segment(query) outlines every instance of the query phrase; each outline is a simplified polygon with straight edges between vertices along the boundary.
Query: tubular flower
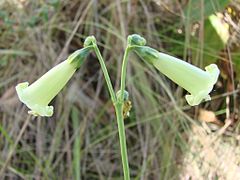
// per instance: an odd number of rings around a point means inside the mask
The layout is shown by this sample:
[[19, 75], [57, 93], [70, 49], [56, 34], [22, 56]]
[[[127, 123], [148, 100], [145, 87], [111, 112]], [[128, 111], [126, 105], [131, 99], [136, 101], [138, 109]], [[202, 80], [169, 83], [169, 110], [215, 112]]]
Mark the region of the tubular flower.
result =
[[151, 64], [155, 67], [162, 73], [177, 84], [182, 87], [190, 93], [190, 95], [186, 95], [185, 97], [189, 105], [194, 106], [199, 104], [203, 100], [211, 100], [209, 94], [212, 90], [214, 85], [217, 81], [220, 72], [216, 64], [210, 64], [209, 66], [205, 67], [205, 71], [184, 61], [163, 53], [161, 53], [149, 47], [145, 46], [143, 47], [139, 47], [135, 48], [136, 53], [144, 60]]
[[22, 102], [30, 109], [32, 110], [27, 113], [37, 116], [39, 115], [42, 116], [52, 116], [53, 112], [53, 106], [47, 106], [50, 102], [60, 91], [66, 84], [72, 76], [76, 70], [81, 64], [85, 56], [88, 49], [84, 48], [84, 49], [79, 50], [70, 55], [68, 59], [57, 65], [50, 70], [36, 81], [29, 86], [29, 82], [24, 82], [17, 85], [16, 88], [17, 93], [20, 100]]

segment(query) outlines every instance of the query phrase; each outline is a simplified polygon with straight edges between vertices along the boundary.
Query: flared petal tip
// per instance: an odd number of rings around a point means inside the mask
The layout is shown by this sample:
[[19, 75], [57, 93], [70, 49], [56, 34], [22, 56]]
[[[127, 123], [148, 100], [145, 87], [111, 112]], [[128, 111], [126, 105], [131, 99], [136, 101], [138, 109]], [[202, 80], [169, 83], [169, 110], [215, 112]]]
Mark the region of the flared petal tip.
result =
[[209, 84], [205, 87], [206, 88], [201, 90], [196, 94], [186, 95], [185, 97], [188, 104], [192, 106], [194, 106], [198, 105], [203, 101], [207, 101], [211, 100], [211, 96], [210, 98], [209, 94], [212, 90], [214, 85], [217, 81], [218, 77], [220, 73], [220, 71], [217, 66], [216, 64], [211, 64], [207, 66], [206, 65], [205, 69], [207, 73], [208, 73], [210, 77], [208, 82], [206, 83]]
[[29, 85], [29, 83], [27, 82], [22, 82], [24, 83], [19, 83], [16, 87], [17, 94], [21, 102], [25, 104], [25, 105], [31, 110], [27, 112], [35, 116], [44, 116], [49, 117], [53, 115], [53, 106], [41, 105], [31, 102], [31, 97], [30, 97], [25, 93], [24, 95], [24, 91]]
[[51, 117], [53, 114], [53, 110], [54, 110], [53, 106], [43, 106], [35, 104], [36, 105], [32, 105], [31, 108], [27, 105], [31, 110], [27, 112], [35, 116], [42, 116]]
[[16, 87], [16, 91], [19, 98], [21, 102], [25, 103], [24, 100], [23, 93], [24, 89], [26, 89], [29, 85], [29, 83], [27, 82], [22, 82], [24, 83], [19, 83]]
[[208, 101], [212, 99], [211, 98], [208, 94], [206, 96], [206, 93], [200, 93], [197, 95], [186, 95], [185, 97], [187, 102], [190, 106], [194, 106], [199, 105], [204, 99], [204, 101]]
[[216, 64], [211, 64], [205, 67], [206, 73], [207, 71], [210, 75], [212, 80], [212, 84], [214, 85], [216, 83], [220, 73], [220, 71], [217, 66]]

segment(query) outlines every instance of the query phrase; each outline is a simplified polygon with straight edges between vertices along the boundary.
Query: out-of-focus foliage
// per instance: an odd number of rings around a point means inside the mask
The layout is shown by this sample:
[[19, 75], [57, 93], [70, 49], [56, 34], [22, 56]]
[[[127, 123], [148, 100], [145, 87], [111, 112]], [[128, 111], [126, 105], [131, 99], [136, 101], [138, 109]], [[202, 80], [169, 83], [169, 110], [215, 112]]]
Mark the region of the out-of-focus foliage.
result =
[[213, 14], [217, 12], [221, 12], [229, 3], [229, 0], [189, 0], [187, 5], [184, 9], [184, 13], [187, 18], [187, 20], [191, 20], [189, 21], [194, 22], [201, 20], [202, 18], [206, 18]]
[[[29, 0], [0, 0], [0, 179], [81, 179], [85, 180], [106, 179], [122, 179], [122, 171], [115, 114], [109, 96], [96, 56], [92, 53], [60, 94], [50, 104], [56, 108], [53, 118], [36, 118], [28, 116], [26, 107], [18, 101], [14, 87], [20, 82], [26, 81], [33, 82], [55, 65], [66, 59], [71, 52], [83, 47], [84, 38], [90, 35], [95, 36], [108, 68], [115, 90], [119, 89], [122, 56], [125, 47], [127, 35], [135, 33], [139, 34], [146, 38], [147, 45], [201, 67], [215, 61], [221, 69], [222, 75], [212, 93], [213, 100], [202, 104], [195, 108], [191, 108], [185, 104], [184, 95], [187, 93], [152, 68], [148, 66], [135, 55], [131, 53], [128, 66], [127, 83], [127, 89], [132, 107], [130, 115], [125, 121], [131, 176], [136, 179], [179, 179], [179, 177], [203, 179], [233, 179], [239, 175], [239, 153], [231, 150], [238, 149], [239, 139], [239, 116], [237, 112], [239, 108], [239, 81], [230, 77], [239, 76], [240, 63], [239, 58], [239, 0], [207, 0], [133, 0], [129, 1], [95, 0], [49, 0], [45, 1]], [[209, 20], [209, 16], [220, 14], [219, 22], [227, 23], [229, 34], [228, 42], [224, 44], [214, 26]], [[232, 60], [235, 71], [230, 68]]]

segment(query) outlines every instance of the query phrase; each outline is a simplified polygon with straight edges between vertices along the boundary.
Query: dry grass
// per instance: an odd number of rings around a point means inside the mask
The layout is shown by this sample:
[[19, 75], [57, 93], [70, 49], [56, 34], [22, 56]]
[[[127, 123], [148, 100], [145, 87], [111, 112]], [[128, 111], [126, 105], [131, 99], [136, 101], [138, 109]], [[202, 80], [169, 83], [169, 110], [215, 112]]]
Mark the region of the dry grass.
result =
[[194, 126], [191, 133], [189, 133], [189, 147], [190, 151], [186, 153], [184, 157], [183, 164], [186, 165], [182, 167], [182, 171], [180, 175], [181, 179], [196, 179], [200, 180], [207, 179], [214, 179], [217, 177], [218, 179], [225, 180], [240, 179], [240, 152], [237, 147], [240, 139], [240, 136], [233, 133], [230, 130], [226, 131], [226, 129], [229, 129], [230, 121], [228, 121], [223, 127], [216, 132], [211, 132], [211, 130], [207, 124], [201, 124], [204, 126]]
[[[0, 4], [0, 152], [0, 179], [122, 179], [122, 171], [115, 115], [103, 77], [100, 67], [94, 54], [90, 55], [84, 64], [67, 86], [52, 103], [55, 108], [54, 116], [50, 118], [34, 117], [28, 115], [26, 107], [18, 101], [14, 87], [19, 82], [27, 81], [31, 83], [53, 66], [66, 58], [71, 52], [82, 47], [84, 38], [89, 35], [94, 35], [98, 42], [115, 86], [115, 91], [119, 89], [121, 62], [127, 35], [134, 33], [140, 34], [146, 38], [149, 45], [160, 50], [188, 60], [195, 64], [203, 64], [191, 57], [189, 39], [191, 35], [187, 29], [191, 29], [192, 25], [184, 19], [184, 9], [187, 5], [187, 1], [168, 1], [134, 0], [130, 1], [92, 0], [73, 0], [69, 1], [57, 0], [42, 1], [26, 0], [3, 0]], [[185, 104], [184, 96], [185, 92], [153, 69], [142, 62], [132, 53], [128, 69], [127, 88], [133, 105], [133, 109], [129, 118], [125, 121], [131, 174], [133, 178], [142, 180], [173, 179], [189, 179], [190, 175], [194, 179], [226, 179], [232, 177], [239, 167], [239, 151], [237, 147], [239, 140], [239, 127], [237, 123], [231, 125], [231, 133], [227, 136], [217, 125], [217, 130], [205, 129], [209, 124], [202, 125], [197, 119], [199, 107], [191, 108]], [[228, 93], [225, 86], [226, 80], [220, 78], [213, 94], [214, 101], [201, 104], [201, 108], [210, 110], [218, 114], [218, 118], [223, 121], [234, 110], [231, 103], [226, 105], [226, 97], [230, 98], [238, 96], [237, 81], [233, 93]], [[203, 30], [201, 28], [195, 37], [201, 39]]]

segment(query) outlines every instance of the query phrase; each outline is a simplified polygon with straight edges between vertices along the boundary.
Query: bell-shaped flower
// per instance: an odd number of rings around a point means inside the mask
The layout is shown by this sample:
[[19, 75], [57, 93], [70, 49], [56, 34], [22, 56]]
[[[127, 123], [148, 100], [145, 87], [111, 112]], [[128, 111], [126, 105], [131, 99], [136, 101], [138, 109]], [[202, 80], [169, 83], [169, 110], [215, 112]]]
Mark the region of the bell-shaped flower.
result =
[[190, 95], [186, 95], [185, 97], [189, 105], [193, 106], [199, 104], [202, 100], [206, 100], [206, 101], [211, 99], [209, 94], [212, 90], [214, 85], [217, 81], [220, 72], [216, 64], [211, 64], [205, 68], [206, 72], [201, 69], [186, 62], [172, 56], [156, 51], [156, 50], [146, 46], [141, 47], [137, 47], [133, 50], [144, 60], [149, 63], [150, 63], [155, 67], [162, 73], [177, 84], [182, 87], [190, 93]]
[[68, 57], [68, 59], [57, 65], [50, 70], [36, 81], [29, 86], [29, 82], [24, 82], [17, 85], [16, 88], [17, 93], [20, 100], [22, 102], [30, 109], [29, 113], [34, 115], [47, 116], [52, 116], [53, 112], [53, 106], [47, 106], [50, 102], [60, 91], [66, 84], [73, 75], [77, 68], [82, 64], [83, 60], [89, 52], [89, 48], [84, 48], [76, 51]]

